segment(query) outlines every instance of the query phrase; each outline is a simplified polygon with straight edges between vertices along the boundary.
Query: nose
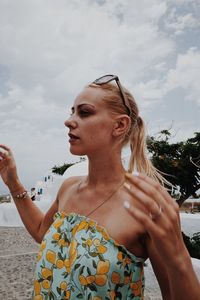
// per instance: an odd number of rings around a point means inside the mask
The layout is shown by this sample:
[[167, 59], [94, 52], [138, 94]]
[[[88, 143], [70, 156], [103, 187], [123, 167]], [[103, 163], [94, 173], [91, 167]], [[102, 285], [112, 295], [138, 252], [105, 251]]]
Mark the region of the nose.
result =
[[69, 128], [76, 128], [77, 124], [72, 115], [71, 117], [69, 117], [66, 121], [65, 119], [64, 125]]

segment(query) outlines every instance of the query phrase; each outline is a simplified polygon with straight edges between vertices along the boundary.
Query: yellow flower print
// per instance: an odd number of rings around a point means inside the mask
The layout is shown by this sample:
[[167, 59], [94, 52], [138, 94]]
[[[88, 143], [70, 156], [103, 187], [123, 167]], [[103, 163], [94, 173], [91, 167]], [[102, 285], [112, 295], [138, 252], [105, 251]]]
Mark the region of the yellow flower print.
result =
[[63, 224], [64, 220], [63, 219], [60, 219], [56, 220], [53, 224], [54, 228], [57, 229]]
[[98, 225], [97, 224], [96, 228], [98, 232], [100, 232], [105, 240], [109, 240], [110, 238], [108, 234], [104, 228]]
[[87, 221], [86, 220], [82, 220], [79, 224], [77, 228], [77, 232], [83, 230], [84, 229], [88, 229], [89, 225]]
[[129, 276], [125, 276], [124, 279], [124, 284], [126, 284], [130, 283], [130, 277]]
[[59, 241], [60, 237], [60, 233], [57, 232], [53, 234], [52, 238], [57, 241]]
[[46, 279], [43, 281], [42, 282], [42, 287], [45, 289], [49, 289], [50, 287], [50, 281]]
[[94, 246], [99, 246], [101, 243], [99, 239], [97, 238], [96, 237], [93, 241]]
[[66, 290], [66, 294], [65, 298], [66, 300], [70, 299], [71, 292], [68, 290], [67, 292]]
[[120, 274], [116, 272], [112, 272], [111, 281], [115, 284], [119, 284], [120, 282]]
[[46, 245], [46, 240], [43, 240], [41, 243], [40, 247], [40, 251], [43, 251], [45, 249]]
[[52, 276], [52, 270], [47, 268], [42, 268], [41, 272], [43, 277], [43, 278], [47, 279], [48, 277]]
[[85, 276], [84, 275], [80, 275], [79, 278], [80, 284], [84, 286], [88, 284]]
[[125, 264], [131, 264], [131, 259], [129, 258], [125, 258]]
[[65, 266], [68, 273], [70, 273], [70, 263], [69, 259], [65, 259], [64, 262], [64, 266]]
[[90, 227], [92, 227], [96, 225], [96, 222], [93, 220], [89, 220], [88, 224], [89, 224]]
[[44, 299], [42, 295], [38, 295], [34, 296], [33, 300], [43, 300]]
[[98, 252], [102, 254], [103, 254], [107, 251], [107, 247], [103, 246], [104, 245], [99, 245], [97, 248]]
[[111, 300], [115, 300], [116, 298], [116, 294], [114, 290], [111, 290], [109, 293]]
[[87, 284], [90, 284], [94, 282], [95, 280], [95, 276], [93, 275], [88, 276], [86, 278]]
[[117, 255], [117, 259], [120, 261], [123, 261], [123, 254], [120, 250]]
[[40, 294], [41, 290], [41, 287], [39, 282], [37, 281], [35, 281], [34, 284], [34, 290], [36, 295]]
[[47, 261], [51, 263], [52, 264], [54, 264], [56, 259], [56, 253], [55, 252], [51, 250], [47, 250], [46, 257]]
[[71, 257], [71, 254], [72, 256], [75, 251], [77, 247], [77, 241], [74, 239], [73, 239], [70, 245], [69, 253]]
[[110, 267], [110, 263], [109, 260], [104, 260], [106, 261], [99, 261], [97, 265], [97, 269], [95, 277], [95, 283], [100, 286], [106, 285], [105, 284], [107, 280], [107, 275], [104, 274], [108, 273]]
[[142, 282], [140, 281], [136, 281], [138, 282], [132, 283], [131, 282], [130, 286], [135, 296], [137, 296], [141, 295], [142, 287]]
[[90, 247], [92, 244], [92, 240], [91, 239], [87, 239], [85, 243], [86, 245]]
[[42, 257], [42, 251], [39, 251], [37, 255], [36, 261], [39, 261]]
[[63, 290], [67, 290], [67, 283], [68, 282], [64, 281], [60, 283], [60, 288]]
[[60, 239], [58, 242], [58, 245], [61, 246], [65, 247], [68, 246], [67, 240], [66, 242], [64, 239]]
[[61, 218], [65, 218], [66, 217], [66, 213], [65, 212], [61, 212], [60, 215]]
[[73, 227], [72, 232], [72, 236], [74, 237], [76, 233], [78, 228], [78, 224], [77, 224]]
[[64, 267], [64, 261], [60, 259], [59, 258], [56, 262], [56, 265], [58, 269], [60, 269]]
[[103, 238], [108, 241], [110, 238], [107, 232], [103, 229], [101, 233], [102, 233]]
[[118, 262], [119, 260], [122, 264], [124, 266], [128, 265], [132, 263], [131, 259], [128, 257], [124, 257], [124, 255], [120, 250], [117, 255]]
[[75, 262], [77, 255], [77, 241], [74, 239], [73, 239], [70, 245], [69, 253], [70, 257], [69, 258], [70, 266]]
[[70, 263], [70, 265], [71, 267], [74, 263], [76, 259], [77, 255], [77, 250], [75, 250], [72, 255], [71, 255], [69, 259]]
[[105, 285], [107, 280], [107, 276], [105, 275], [95, 275], [95, 283], [100, 286], [101, 286]]
[[104, 260], [106, 261], [99, 261], [97, 265], [97, 269], [96, 273], [99, 275], [104, 275], [102, 274], [108, 273], [108, 272], [110, 268], [110, 261], [108, 260]]

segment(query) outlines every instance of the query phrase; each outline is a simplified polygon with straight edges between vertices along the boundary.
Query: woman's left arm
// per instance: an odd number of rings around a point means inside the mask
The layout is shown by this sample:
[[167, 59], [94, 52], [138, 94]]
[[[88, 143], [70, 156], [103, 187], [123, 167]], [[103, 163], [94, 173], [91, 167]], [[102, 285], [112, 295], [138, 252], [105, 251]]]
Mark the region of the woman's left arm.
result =
[[[142, 204], [142, 209], [139, 209], [133, 206], [131, 202], [125, 202], [125, 206], [130, 214], [139, 222], [143, 224], [151, 241], [151, 246], [148, 250], [150, 258], [153, 263], [154, 270], [160, 270], [159, 262], [163, 264], [164, 270], [167, 275], [164, 277], [168, 277], [168, 283], [170, 291], [170, 300], [195, 300], [200, 299], [200, 283], [193, 268], [190, 256], [185, 246], [182, 236], [180, 223], [179, 210], [178, 206], [165, 189], [161, 185], [150, 178], [144, 175], [133, 176], [128, 174], [126, 177], [129, 184], [128, 190], [131, 196]], [[158, 282], [161, 275], [157, 271]], [[154, 257], [156, 252], [157, 259]]]

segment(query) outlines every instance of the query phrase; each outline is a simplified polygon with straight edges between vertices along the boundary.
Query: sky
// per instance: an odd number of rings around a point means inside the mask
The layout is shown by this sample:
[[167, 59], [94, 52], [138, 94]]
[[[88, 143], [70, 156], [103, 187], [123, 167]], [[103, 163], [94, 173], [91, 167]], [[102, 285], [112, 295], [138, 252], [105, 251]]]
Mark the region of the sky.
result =
[[[13, 151], [17, 165], [19, 176], [25, 187], [29, 189], [49, 170], [55, 165], [78, 161], [80, 157], [73, 157], [69, 151], [67, 130], [64, 126], [64, 120], [68, 117], [75, 98], [86, 84], [105, 74], [117, 74], [122, 84], [132, 92], [140, 108], [140, 114], [146, 122], [148, 134], [155, 135], [161, 130], [172, 127], [173, 138], [177, 140], [184, 140], [193, 136], [194, 132], [200, 130], [200, 0], [194, 0], [92, 0], [61, 0], [57, 1], [49, 0], [0, 0], [0, 143], [8, 145]], [[0, 193], [7, 190], [0, 180]]]

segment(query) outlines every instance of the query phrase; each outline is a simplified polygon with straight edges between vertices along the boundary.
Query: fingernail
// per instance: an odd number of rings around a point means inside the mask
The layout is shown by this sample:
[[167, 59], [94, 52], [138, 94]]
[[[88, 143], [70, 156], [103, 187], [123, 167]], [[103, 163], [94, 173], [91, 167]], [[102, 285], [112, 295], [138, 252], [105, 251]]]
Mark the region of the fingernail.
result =
[[127, 210], [128, 209], [130, 208], [130, 203], [128, 201], [124, 201], [124, 206]]
[[130, 185], [128, 183], [124, 182], [124, 184], [123, 184], [125, 188], [128, 188], [126, 189], [130, 190]]
[[135, 171], [133, 173], [134, 176], [138, 176], [139, 174], [139, 172]]

